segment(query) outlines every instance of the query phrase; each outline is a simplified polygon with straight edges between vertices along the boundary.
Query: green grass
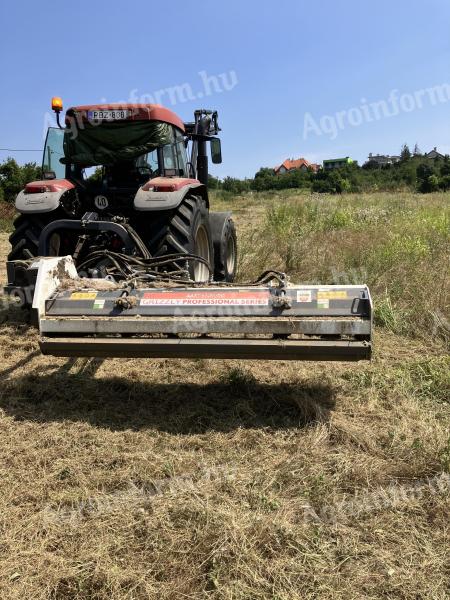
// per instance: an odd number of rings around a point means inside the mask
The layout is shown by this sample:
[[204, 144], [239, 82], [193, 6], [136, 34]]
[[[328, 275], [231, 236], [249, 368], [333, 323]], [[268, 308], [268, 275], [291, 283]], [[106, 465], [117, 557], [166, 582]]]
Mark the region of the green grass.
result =
[[366, 370], [350, 371], [343, 377], [352, 383], [353, 388], [365, 390], [372, 388], [378, 394], [384, 397], [388, 397], [394, 393], [402, 394], [421, 402], [427, 402], [432, 406], [435, 402], [450, 403], [450, 360], [448, 356], [438, 355], [402, 362], [389, 369], [370, 366]]
[[[368, 283], [375, 301], [377, 323], [395, 333], [402, 334], [448, 338], [449, 304], [449, 277], [444, 275], [448, 272], [450, 253], [450, 209], [447, 194], [420, 195], [408, 193], [392, 195], [382, 193], [376, 194], [333, 196], [309, 196], [289, 194], [275, 198], [260, 197], [259, 220], [252, 219], [252, 227], [245, 228], [240, 238], [240, 279], [252, 279], [269, 266], [288, 272], [294, 282], [313, 283]], [[244, 197], [234, 202], [245, 212], [248, 198]]]

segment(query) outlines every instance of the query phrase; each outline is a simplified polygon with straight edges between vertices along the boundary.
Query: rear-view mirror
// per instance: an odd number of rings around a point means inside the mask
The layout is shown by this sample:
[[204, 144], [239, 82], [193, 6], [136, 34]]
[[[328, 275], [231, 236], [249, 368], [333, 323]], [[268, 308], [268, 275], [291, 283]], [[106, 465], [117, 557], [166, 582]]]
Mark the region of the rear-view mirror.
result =
[[222, 163], [221, 144], [221, 142], [219, 138], [212, 138], [210, 144], [211, 142], [211, 157], [212, 161], [214, 164], [218, 164]]

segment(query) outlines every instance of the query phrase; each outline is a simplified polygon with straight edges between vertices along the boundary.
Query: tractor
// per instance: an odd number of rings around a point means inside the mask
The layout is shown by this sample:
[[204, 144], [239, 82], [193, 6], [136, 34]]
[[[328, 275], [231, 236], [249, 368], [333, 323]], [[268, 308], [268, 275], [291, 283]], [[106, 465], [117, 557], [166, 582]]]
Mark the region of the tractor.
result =
[[217, 111], [195, 110], [193, 122], [184, 123], [171, 111], [155, 104], [91, 105], [68, 108], [65, 118], [65, 129], [60, 126], [61, 98], [52, 98], [52, 106], [57, 115], [58, 127], [48, 129], [42, 164], [43, 180], [27, 184], [16, 200], [16, 207], [20, 214], [14, 224], [15, 229], [10, 238], [11, 248], [8, 258], [15, 270], [12, 284], [20, 288], [23, 283], [23, 262], [38, 256], [58, 256], [71, 255], [82, 273], [89, 277], [107, 275], [110, 261], [99, 255], [98, 260], [84, 260], [97, 250], [122, 250], [124, 246], [133, 247], [137, 238], [144, 254], [156, 257], [179, 254], [195, 255], [202, 258], [203, 262], [190, 260], [188, 272], [194, 281], [209, 281], [211, 274], [216, 281], [232, 282], [236, 274], [237, 256], [236, 233], [230, 212], [213, 213], [209, 211], [207, 146], [209, 141], [213, 164], [222, 162]]

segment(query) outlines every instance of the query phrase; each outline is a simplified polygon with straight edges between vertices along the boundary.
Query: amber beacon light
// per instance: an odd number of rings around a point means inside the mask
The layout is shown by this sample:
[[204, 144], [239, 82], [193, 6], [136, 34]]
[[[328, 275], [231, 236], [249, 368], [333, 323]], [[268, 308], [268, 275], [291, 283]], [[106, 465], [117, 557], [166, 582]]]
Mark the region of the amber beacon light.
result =
[[53, 97], [51, 101], [52, 110], [56, 112], [59, 112], [63, 110], [63, 103], [61, 98], [59, 97]]

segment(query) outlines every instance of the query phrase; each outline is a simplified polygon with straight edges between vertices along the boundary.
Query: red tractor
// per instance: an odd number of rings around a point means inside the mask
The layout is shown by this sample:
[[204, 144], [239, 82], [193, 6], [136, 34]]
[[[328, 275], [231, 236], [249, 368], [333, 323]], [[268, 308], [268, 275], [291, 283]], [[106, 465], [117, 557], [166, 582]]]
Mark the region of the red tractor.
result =
[[[52, 107], [57, 113], [58, 127], [48, 129], [43, 158], [43, 180], [29, 183], [17, 197], [16, 208], [20, 214], [14, 223], [15, 229], [10, 238], [12, 248], [8, 258], [9, 288], [24, 288], [24, 262], [38, 256], [72, 256], [81, 274], [87, 277], [107, 277], [112, 266], [108, 251], [155, 257], [178, 256], [178, 267], [186, 266], [192, 281], [205, 282], [210, 280], [231, 282], [235, 278], [237, 254], [235, 228], [229, 212], [209, 213], [207, 146], [210, 142], [212, 163], [222, 162], [217, 112], [196, 109], [194, 122], [185, 123], [173, 112], [158, 105], [144, 104], [111, 104], [77, 106], [66, 110], [65, 128], [61, 127], [59, 119], [62, 103], [61, 98], [53, 98]], [[188, 264], [180, 260], [180, 255], [186, 255]], [[199, 256], [201, 261], [190, 257]]]

